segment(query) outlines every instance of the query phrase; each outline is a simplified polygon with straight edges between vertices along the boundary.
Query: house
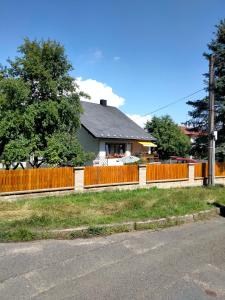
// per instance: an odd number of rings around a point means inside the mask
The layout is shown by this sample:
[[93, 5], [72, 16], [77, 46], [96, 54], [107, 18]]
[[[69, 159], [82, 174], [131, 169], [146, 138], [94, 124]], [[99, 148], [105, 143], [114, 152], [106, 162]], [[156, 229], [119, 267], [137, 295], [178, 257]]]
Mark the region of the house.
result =
[[81, 127], [78, 135], [78, 139], [85, 151], [95, 153], [95, 158], [93, 162], [94, 165], [120, 165], [124, 163], [124, 159], [133, 156], [140, 156], [145, 153], [149, 153], [152, 147], [156, 147], [157, 146], [153, 143], [156, 139], [140, 127], [117, 108], [116, 107], [108, 106], [106, 100], [100, 100], [100, 104], [90, 103], [92, 102], [80, 101], [84, 112], [81, 116]]
[[190, 140], [191, 144], [194, 144], [196, 139], [197, 138], [201, 136], [205, 136], [207, 134], [199, 130], [194, 130], [193, 128], [185, 126], [180, 126], [180, 128], [183, 134], [184, 133]]

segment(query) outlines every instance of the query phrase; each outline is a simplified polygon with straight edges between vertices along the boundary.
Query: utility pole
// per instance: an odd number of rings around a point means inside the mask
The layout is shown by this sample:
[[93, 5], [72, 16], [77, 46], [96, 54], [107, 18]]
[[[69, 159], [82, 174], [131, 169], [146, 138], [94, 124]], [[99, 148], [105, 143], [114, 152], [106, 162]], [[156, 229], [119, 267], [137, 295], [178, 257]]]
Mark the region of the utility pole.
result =
[[215, 184], [215, 133], [214, 135], [215, 127], [215, 102], [214, 91], [215, 87], [214, 72], [214, 67], [215, 57], [212, 55], [210, 55], [209, 66], [209, 110], [208, 139], [208, 186], [214, 186]]

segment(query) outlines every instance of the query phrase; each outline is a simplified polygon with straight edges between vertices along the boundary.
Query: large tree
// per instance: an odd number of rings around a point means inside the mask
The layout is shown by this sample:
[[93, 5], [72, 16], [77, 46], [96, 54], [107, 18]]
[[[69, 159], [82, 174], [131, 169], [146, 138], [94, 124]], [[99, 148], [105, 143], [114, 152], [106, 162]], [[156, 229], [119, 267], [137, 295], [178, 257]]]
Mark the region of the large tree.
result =
[[172, 120], [170, 116], [166, 115], [167, 116], [158, 117], [154, 116], [151, 121], [146, 122], [146, 128], [157, 140], [156, 145], [157, 143], [157, 151], [161, 159], [167, 159], [171, 156], [186, 156], [189, 154], [190, 146], [190, 141], [188, 137], [182, 133], [178, 125]]
[[19, 56], [12, 60], [8, 60], [9, 64], [6, 68], [0, 67], [0, 157], [5, 163], [8, 169], [12, 162], [17, 162], [16, 167], [22, 160], [29, 160], [33, 167], [38, 167], [44, 162], [53, 165], [69, 162], [74, 165], [82, 163], [86, 157], [78, 142], [76, 137], [77, 131], [80, 125], [80, 115], [82, 111], [80, 103], [80, 96], [83, 95], [78, 89], [69, 73], [73, 69], [68, 60], [62, 45], [55, 41], [41, 41], [25, 39], [23, 45], [18, 48]]
[[[225, 155], [225, 18], [216, 27], [216, 31], [212, 40], [208, 45], [209, 53], [204, 53], [204, 57], [208, 60], [210, 55], [215, 55], [215, 83], [216, 81], [215, 90], [215, 108], [216, 112], [215, 123], [216, 123], [215, 127], [218, 131], [218, 139], [216, 143], [217, 147], [216, 146], [217, 159], [224, 159]], [[189, 113], [191, 118], [189, 122], [193, 127], [194, 131], [196, 129], [204, 131], [207, 131], [208, 127], [208, 97], [204, 97], [206, 98], [186, 102], [193, 108]], [[196, 141], [196, 143], [192, 150], [194, 153], [200, 157], [207, 157], [207, 136], [200, 136]], [[208, 85], [209, 74], [207, 72], [204, 76], [205, 78], [206, 90]]]

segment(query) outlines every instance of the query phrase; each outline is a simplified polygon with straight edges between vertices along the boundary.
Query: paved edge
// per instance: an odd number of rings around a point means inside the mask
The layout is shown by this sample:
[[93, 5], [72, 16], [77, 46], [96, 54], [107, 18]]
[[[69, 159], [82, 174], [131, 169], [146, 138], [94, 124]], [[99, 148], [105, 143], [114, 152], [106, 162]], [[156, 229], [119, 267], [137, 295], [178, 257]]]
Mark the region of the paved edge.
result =
[[45, 231], [56, 238], [70, 238], [70, 239], [82, 237], [89, 237], [99, 235], [105, 235], [120, 232], [125, 232], [141, 230], [150, 229], [156, 230], [162, 228], [183, 224], [188, 223], [196, 222], [196, 221], [209, 219], [218, 215], [220, 215], [220, 208], [216, 207], [208, 210], [206, 210], [191, 214], [187, 214], [182, 216], [173, 216], [157, 219], [151, 219], [143, 221], [133, 221], [120, 223], [106, 224], [101, 224], [92, 226], [63, 229], [60, 229]]
[[129, 232], [133, 231], [142, 230], [158, 230], [164, 228], [183, 224], [188, 223], [192, 223], [201, 220], [207, 220], [211, 218], [222, 214], [219, 207], [215, 207], [215, 208], [181, 216], [173, 216], [157, 219], [150, 219], [142, 221], [133, 221], [120, 223], [106, 224], [97, 224], [99, 225], [80, 227], [63, 229], [45, 230], [19, 230], [18, 236], [13, 236], [13, 233], [7, 232], [0, 233], [0, 242], [23, 242], [35, 240], [58, 239], [64, 239], [87, 238], [99, 236], [106, 236], [115, 233]]

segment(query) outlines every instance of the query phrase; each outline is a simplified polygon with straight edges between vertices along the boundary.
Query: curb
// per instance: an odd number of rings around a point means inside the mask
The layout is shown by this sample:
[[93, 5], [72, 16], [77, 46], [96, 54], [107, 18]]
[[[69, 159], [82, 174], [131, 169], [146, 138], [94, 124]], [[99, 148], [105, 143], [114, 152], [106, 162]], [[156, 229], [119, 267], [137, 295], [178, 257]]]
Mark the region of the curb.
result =
[[148, 229], [152, 229], [156, 230], [162, 228], [183, 224], [187, 223], [191, 223], [195, 222], [199, 220], [206, 220], [210, 218], [215, 216], [220, 215], [220, 208], [214, 208], [212, 209], [198, 212], [198, 213], [189, 214], [182, 216], [172, 216], [164, 218], [156, 219], [151, 219], [143, 221], [135, 221], [120, 223], [106, 224], [102, 224], [96, 225], [92, 227], [82, 227], [63, 229], [50, 230], [46, 232], [54, 236], [62, 238], [74, 238], [95, 236], [100, 235], [104, 235], [121, 232], [127, 232]]

